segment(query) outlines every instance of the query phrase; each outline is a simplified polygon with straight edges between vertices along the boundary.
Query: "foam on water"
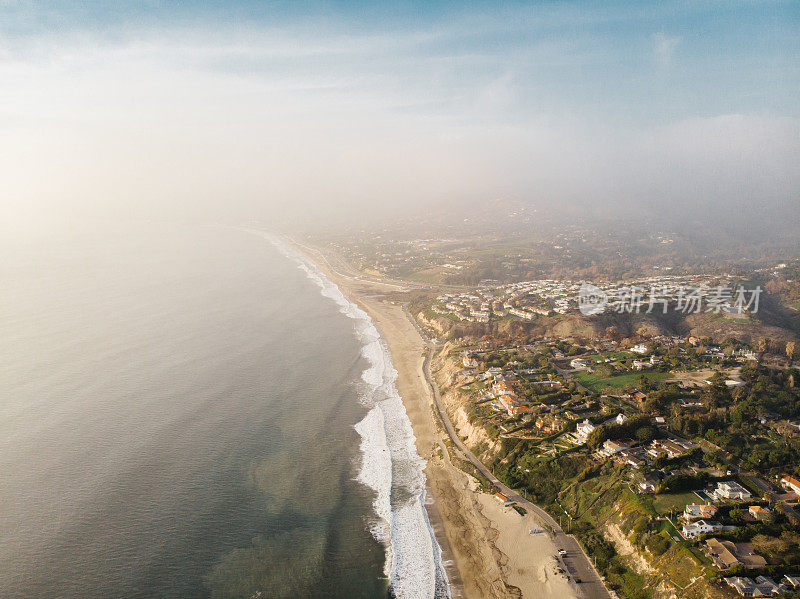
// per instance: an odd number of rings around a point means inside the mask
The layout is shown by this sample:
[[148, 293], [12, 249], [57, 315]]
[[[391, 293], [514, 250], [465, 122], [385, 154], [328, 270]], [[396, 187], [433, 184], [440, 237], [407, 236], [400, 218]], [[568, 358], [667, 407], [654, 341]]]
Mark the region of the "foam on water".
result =
[[297, 262], [299, 266], [320, 289], [321, 294], [338, 304], [341, 312], [353, 320], [356, 334], [362, 345], [361, 353], [369, 365], [362, 374], [361, 402], [370, 409], [364, 419], [354, 426], [361, 438], [360, 448], [362, 457], [357, 480], [375, 491], [374, 508], [376, 516], [369, 531], [386, 546], [385, 574], [389, 578], [391, 590], [398, 599], [426, 598], [439, 599], [450, 598], [450, 593], [441, 551], [427, 516], [424, 467], [426, 462], [417, 454], [412, 427], [395, 384], [397, 373], [392, 364], [388, 348], [368, 315], [350, 300], [312, 263], [280, 239], [270, 235], [259, 233], [273, 243], [283, 254]]

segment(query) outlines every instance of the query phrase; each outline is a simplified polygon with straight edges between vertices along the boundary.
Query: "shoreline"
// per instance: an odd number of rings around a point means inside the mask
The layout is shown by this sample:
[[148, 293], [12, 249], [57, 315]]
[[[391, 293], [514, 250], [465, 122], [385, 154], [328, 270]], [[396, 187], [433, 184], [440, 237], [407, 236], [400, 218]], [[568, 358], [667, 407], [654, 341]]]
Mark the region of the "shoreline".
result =
[[453, 464], [443, 440], [448, 436], [440, 427], [434, 414], [435, 406], [424, 368], [428, 347], [401, 304], [386, 298], [386, 294], [404, 290], [400, 284], [377, 282], [343, 274], [332, 267], [324, 254], [315, 248], [289, 240], [292, 245], [314, 264], [352, 301], [369, 315], [389, 349], [394, 367], [398, 374], [396, 384], [414, 432], [418, 454], [425, 460], [426, 512], [442, 552], [442, 558], [453, 598], [472, 597], [499, 598], [503, 597], [568, 598], [577, 596], [574, 589], [560, 572], [556, 545], [545, 535], [529, 535], [528, 530], [539, 525], [533, 513], [522, 516], [511, 508], [500, 504], [491, 495], [481, 492], [474, 480]]

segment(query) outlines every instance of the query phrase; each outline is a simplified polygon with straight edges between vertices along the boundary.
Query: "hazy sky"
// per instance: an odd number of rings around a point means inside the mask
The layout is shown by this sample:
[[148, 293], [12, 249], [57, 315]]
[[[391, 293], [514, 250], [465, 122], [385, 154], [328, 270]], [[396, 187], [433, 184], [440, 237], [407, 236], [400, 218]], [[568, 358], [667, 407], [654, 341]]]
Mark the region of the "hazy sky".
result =
[[541, 204], [683, 206], [712, 203], [734, 210], [741, 206], [782, 205], [797, 208], [800, 199], [800, 2], [696, 2], [474, 3], [381, 3], [181, 2], [168, 9], [160, 2], [0, 2], [0, 213], [65, 213], [247, 217], [298, 211], [314, 213], [372, 205], [413, 206], [437, 200], [507, 198]]

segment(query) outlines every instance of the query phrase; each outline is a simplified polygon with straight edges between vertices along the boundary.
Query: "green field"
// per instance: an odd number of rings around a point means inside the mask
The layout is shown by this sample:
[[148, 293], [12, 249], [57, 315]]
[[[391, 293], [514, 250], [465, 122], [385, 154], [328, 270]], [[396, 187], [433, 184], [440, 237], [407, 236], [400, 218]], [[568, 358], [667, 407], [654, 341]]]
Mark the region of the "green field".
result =
[[671, 376], [669, 373], [653, 372], [637, 372], [618, 375], [607, 378], [603, 378], [587, 372], [579, 372], [574, 375], [576, 380], [592, 391], [600, 391], [607, 387], [619, 390], [629, 386], [637, 386], [643, 374], [649, 382], [665, 380]]
[[625, 359], [632, 357], [634, 355], [630, 352], [626, 351], [610, 351], [608, 352], [604, 352], [598, 355], [588, 356], [587, 359], [593, 362], [597, 363], [604, 359], [609, 358], [614, 360]]
[[701, 502], [700, 498], [693, 492], [685, 492], [687, 493], [665, 494], [656, 495], [653, 499], [653, 507], [660, 515], [667, 514], [671, 511], [682, 512], [687, 504], [695, 504]]

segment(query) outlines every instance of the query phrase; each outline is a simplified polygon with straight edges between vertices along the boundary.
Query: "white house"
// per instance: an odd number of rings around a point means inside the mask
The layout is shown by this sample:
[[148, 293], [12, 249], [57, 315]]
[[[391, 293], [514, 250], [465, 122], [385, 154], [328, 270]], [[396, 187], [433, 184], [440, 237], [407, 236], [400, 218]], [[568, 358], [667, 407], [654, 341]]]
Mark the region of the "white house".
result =
[[622, 425], [626, 420], [627, 422], [627, 418], [623, 413], [619, 413], [615, 419], [615, 421], [618, 425]]
[[685, 524], [682, 528], [682, 533], [685, 538], [692, 539], [704, 534], [708, 534], [714, 532], [718, 532], [722, 530], [722, 526], [719, 522], [703, 520], [698, 520], [698, 521]]
[[604, 443], [602, 449], [598, 452], [602, 455], [609, 457], [618, 453], [630, 447], [625, 443], [621, 441], [607, 440]]
[[588, 368], [589, 364], [587, 360], [579, 358], [573, 358], [570, 363], [571, 368], [576, 369]]
[[788, 475], [784, 475], [781, 479], [781, 484], [788, 490], [800, 495], [800, 481], [796, 478]]
[[594, 431], [596, 427], [587, 419], [577, 425], [576, 432], [576, 437], [581, 443], [585, 443], [589, 435]]
[[742, 381], [733, 379], [726, 379], [724, 382], [727, 387], [731, 388], [744, 386], [746, 384]]
[[654, 472], [652, 472], [645, 475], [643, 482], [639, 483], [638, 487], [641, 493], [655, 493], [657, 490], [660, 483], [660, 478], [658, 474]]
[[639, 344], [631, 348], [631, 351], [642, 355], [646, 354], [648, 351], [647, 346], [644, 344]]
[[726, 481], [718, 483], [717, 487], [714, 492], [714, 495], [719, 499], [726, 499], [743, 500], [751, 498], [752, 496], [750, 492], [735, 481]]

